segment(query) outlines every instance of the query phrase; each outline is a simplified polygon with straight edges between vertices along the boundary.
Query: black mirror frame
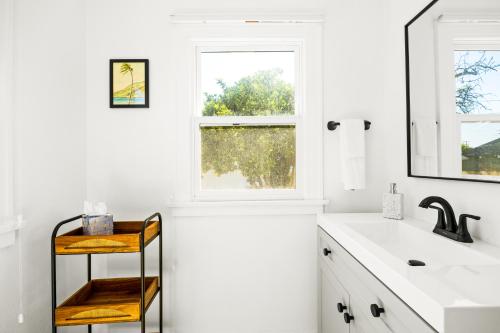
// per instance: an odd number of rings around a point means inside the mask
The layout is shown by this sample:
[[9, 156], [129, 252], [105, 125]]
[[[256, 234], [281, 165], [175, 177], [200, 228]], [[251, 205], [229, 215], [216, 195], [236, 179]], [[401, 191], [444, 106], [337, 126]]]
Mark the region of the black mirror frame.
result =
[[500, 181], [475, 179], [445, 177], [427, 176], [412, 175], [411, 160], [411, 106], [410, 104], [411, 100], [410, 77], [410, 66], [409, 43], [409, 27], [440, 0], [433, 0], [421, 11], [405, 25], [405, 61], [406, 83], [406, 117], [407, 151], [407, 176], [414, 178], [434, 179], [472, 182], [491, 183], [500, 183]]

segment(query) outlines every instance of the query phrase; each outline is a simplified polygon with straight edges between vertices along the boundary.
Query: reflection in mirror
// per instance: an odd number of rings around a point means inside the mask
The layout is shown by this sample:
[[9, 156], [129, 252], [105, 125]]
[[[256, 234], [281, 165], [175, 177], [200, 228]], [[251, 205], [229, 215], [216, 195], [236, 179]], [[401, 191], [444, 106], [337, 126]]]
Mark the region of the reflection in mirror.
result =
[[407, 25], [407, 46], [408, 122], [408, 144], [409, 176], [448, 178], [494, 182], [500, 182], [500, 0], [439, 0]]
[[500, 122], [462, 122], [461, 126], [462, 158], [462, 175], [494, 176], [500, 176]]

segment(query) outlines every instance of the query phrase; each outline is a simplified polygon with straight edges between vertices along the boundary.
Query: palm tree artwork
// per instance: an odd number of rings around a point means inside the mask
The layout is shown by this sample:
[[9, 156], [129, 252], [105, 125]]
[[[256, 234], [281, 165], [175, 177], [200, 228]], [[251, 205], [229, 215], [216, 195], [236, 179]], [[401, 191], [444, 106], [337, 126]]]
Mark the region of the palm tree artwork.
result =
[[149, 59], [110, 59], [110, 108], [149, 108], [149, 78]]
[[128, 103], [130, 106], [134, 93], [134, 88], [133, 90], [134, 80], [133, 73], [134, 69], [133, 68], [130, 64], [126, 63], [123, 63], [120, 68], [120, 72], [124, 75], [125, 75], [128, 73], [130, 74], [131, 80], [130, 91], [129, 96]]

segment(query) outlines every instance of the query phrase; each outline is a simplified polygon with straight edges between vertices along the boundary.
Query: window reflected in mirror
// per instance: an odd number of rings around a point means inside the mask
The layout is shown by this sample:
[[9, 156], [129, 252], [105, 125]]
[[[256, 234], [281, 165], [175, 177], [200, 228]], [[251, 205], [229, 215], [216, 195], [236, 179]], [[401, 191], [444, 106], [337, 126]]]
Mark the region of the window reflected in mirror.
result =
[[[457, 50], [455, 54], [456, 104], [456, 111], [461, 117], [461, 147], [462, 175], [500, 177], [500, 122], [496, 121], [500, 112], [500, 51], [492, 50]], [[479, 122], [476, 115], [483, 115]]]
[[480, 50], [460, 50], [455, 52], [456, 99], [457, 113], [462, 114], [500, 114], [500, 51]]
[[461, 137], [462, 141], [461, 145], [462, 157], [462, 175], [500, 176], [500, 122], [463, 122], [461, 126]]

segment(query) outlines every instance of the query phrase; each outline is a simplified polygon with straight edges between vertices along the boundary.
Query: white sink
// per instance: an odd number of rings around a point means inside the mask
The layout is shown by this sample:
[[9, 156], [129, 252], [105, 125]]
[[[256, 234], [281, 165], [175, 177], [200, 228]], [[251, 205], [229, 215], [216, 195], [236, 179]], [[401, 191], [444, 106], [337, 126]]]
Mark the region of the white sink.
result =
[[[477, 240], [470, 244], [460, 243], [431, 232], [435, 223], [409, 219], [398, 221], [384, 219], [380, 214], [323, 214], [318, 217], [318, 225], [330, 235], [373, 274], [430, 324], [440, 332], [464, 333], [477, 332], [500, 332], [500, 308], [500, 248], [488, 244]], [[409, 259], [425, 261], [426, 267], [408, 266]], [[496, 330], [491, 330], [492, 324]]]
[[500, 264], [500, 260], [470, 248], [465, 244], [450, 240], [439, 235], [424, 231], [407, 223], [392, 221], [387, 222], [365, 223], [358, 223], [348, 224], [347, 227], [353, 230], [406, 263], [411, 259], [423, 261], [427, 266], [431, 266], [494, 265]]

